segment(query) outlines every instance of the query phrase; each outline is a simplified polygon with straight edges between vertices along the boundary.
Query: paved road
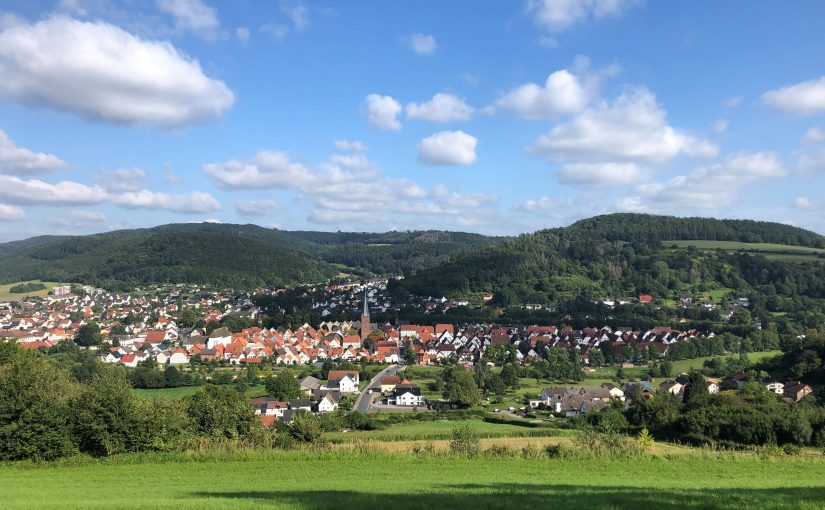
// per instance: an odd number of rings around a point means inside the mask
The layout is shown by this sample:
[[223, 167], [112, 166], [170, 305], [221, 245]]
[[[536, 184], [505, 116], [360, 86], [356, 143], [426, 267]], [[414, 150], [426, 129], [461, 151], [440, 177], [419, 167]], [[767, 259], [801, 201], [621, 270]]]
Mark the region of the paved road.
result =
[[[395, 365], [391, 365], [381, 371], [371, 380], [369, 384], [361, 393], [358, 397], [353, 407], [354, 410], [363, 413], [369, 412], [372, 406], [372, 399], [380, 395], [380, 379], [385, 376], [390, 375], [395, 375], [401, 367], [396, 364]], [[376, 390], [372, 394], [368, 394], [368, 389], [372, 389]]]

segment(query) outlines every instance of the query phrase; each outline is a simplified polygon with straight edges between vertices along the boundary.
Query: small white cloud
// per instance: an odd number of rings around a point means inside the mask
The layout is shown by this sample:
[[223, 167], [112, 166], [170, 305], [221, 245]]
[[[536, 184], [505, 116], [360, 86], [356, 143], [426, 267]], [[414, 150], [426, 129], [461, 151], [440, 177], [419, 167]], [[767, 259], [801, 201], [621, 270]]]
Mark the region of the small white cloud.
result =
[[418, 158], [423, 164], [438, 166], [452, 166], [469, 165], [475, 163], [477, 159], [475, 152], [478, 139], [462, 131], [442, 131], [423, 139], [418, 146]]
[[148, 190], [142, 190], [135, 192], [128, 192], [118, 195], [113, 198], [114, 203], [128, 209], [166, 210], [172, 212], [192, 214], [199, 214], [216, 211], [221, 209], [220, 203], [209, 193], [196, 191], [186, 194], [173, 194], [161, 192], [155, 192]]
[[56, 184], [52, 184], [33, 179], [26, 180], [13, 176], [0, 176], [0, 200], [16, 204], [29, 205], [48, 205], [52, 206], [97, 204], [103, 202], [107, 199], [107, 194], [103, 188], [96, 186], [89, 186], [72, 181], [62, 181]]
[[277, 23], [268, 23], [260, 26], [259, 31], [268, 34], [278, 40], [283, 39], [289, 32], [289, 27], [283, 24]]
[[7, 174], [27, 175], [54, 171], [66, 167], [67, 163], [54, 155], [32, 151], [28, 149], [16, 146], [14, 142], [9, 138], [3, 130], [0, 130], [0, 173]]
[[246, 27], [237, 27], [235, 31], [236, 38], [242, 43], [246, 44], [249, 40], [251, 35], [250, 30]]
[[713, 128], [715, 132], [722, 133], [728, 130], [729, 125], [729, 121], [725, 119], [719, 119], [713, 124]]
[[564, 184], [593, 187], [604, 186], [629, 185], [639, 182], [645, 178], [646, 174], [640, 167], [633, 163], [571, 163], [563, 165], [562, 169], [556, 174], [556, 179]]
[[464, 101], [464, 99], [451, 94], [441, 93], [437, 93], [431, 100], [420, 103], [409, 103], [406, 107], [406, 111], [408, 119], [414, 119], [425, 120], [438, 123], [447, 123], [455, 121], [466, 121], [471, 119], [475, 110]]
[[73, 229], [86, 227], [99, 224], [106, 221], [106, 216], [101, 212], [97, 211], [76, 210], [68, 212], [69, 213], [53, 219], [52, 224], [59, 227]]
[[816, 127], [812, 127], [807, 130], [803, 136], [803, 143], [817, 143], [825, 140], [825, 131], [822, 130]]
[[176, 27], [180, 29], [203, 33], [211, 31], [219, 27], [219, 22], [216, 9], [206, 5], [200, 0], [156, 0], [158, 7], [161, 11], [171, 15], [174, 18]]
[[811, 115], [825, 112], [825, 76], [818, 79], [807, 81], [784, 87], [767, 92], [761, 96], [762, 102], [773, 108], [789, 114], [802, 115]]
[[166, 128], [178, 128], [201, 120], [219, 117], [234, 104], [234, 94], [222, 81], [211, 79], [204, 74], [198, 62], [183, 55], [168, 42], [146, 41], [106, 22], [86, 22], [64, 17], [53, 17], [31, 24], [17, 24], [0, 31], [0, 75], [7, 78], [0, 81], [0, 98], [34, 106], [43, 106], [77, 113], [86, 117], [121, 123], [147, 123]]
[[401, 130], [401, 124], [397, 117], [402, 112], [402, 105], [391, 96], [375, 94], [370, 94], [366, 97], [365, 102], [369, 125], [377, 129], [384, 130]]
[[623, 11], [640, 3], [640, 0], [527, 0], [526, 11], [534, 16], [535, 23], [544, 29], [551, 32], [559, 32], [585, 22], [619, 15]]
[[239, 201], [236, 205], [236, 211], [239, 215], [249, 217], [270, 215], [277, 206], [275, 201], [265, 199], [263, 200]]
[[309, 11], [302, 1], [290, 2], [282, 0], [281, 5], [281, 10], [285, 13], [292, 23], [294, 30], [298, 32], [305, 30], [310, 24]]
[[558, 41], [555, 37], [547, 35], [542, 35], [537, 40], [539, 45], [546, 48], [553, 49], [557, 48], [559, 45]]
[[410, 46], [416, 53], [424, 55], [432, 54], [437, 48], [437, 44], [435, 38], [431, 35], [427, 35], [419, 33], [409, 36], [409, 42]]
[[814, 208], [814, 204], [808, 197], [800, 196], [795, 199], [794, 203], [794, 207], [805, 210], [809, 210]]
[[361, 141], [335, 140], [334, 143], [335, 147], [339, 150], [353, 152], [367, 152], [369, 149], [367, 145]]
[[4, 204], [0, 204], [0, 221], [19, 221], [25, 219], [26, 216], [24, 212], [20, 207]]

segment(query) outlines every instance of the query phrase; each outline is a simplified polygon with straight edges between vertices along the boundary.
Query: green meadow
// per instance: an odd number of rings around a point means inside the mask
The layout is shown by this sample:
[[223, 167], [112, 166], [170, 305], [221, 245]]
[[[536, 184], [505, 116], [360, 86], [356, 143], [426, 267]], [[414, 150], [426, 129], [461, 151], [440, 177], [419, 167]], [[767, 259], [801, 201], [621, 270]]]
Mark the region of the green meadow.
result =
[[363, 451], [231, 451], [199, 454], [123, 456], [100, 460], [70, 459], [54, 464], [12, 464], [0, 466], [0, 491], [3, 509], [138, 509], [167, 508], [204, 510], [230, 508], [252, 509], [267, 508], [315, 510], [372, 509], [445, 509], [577, 508], [600, 509], [819, 509], [825, 507], [825, 457], [786, 457], [761, 460], [753, 455], [702, 453], [625, 460], [526, 458], [520, 456], [463, 458], [446, 455], [421, 457], [406, 453]]
[[825, 249], [800, 246], [776, 244], [772, 243], [751, 243], [731, 241], [685, 240], [666, 240], [661, 243], [664, 248], [670, 248], [674, 246], [681, 248], [693, 246], [701, 250], [714, 250], [721, 249], [727, 251], [745, 252], [763, 255], [768, 259], [795, 262], [825, 261], [821, 256], [825, 253]]

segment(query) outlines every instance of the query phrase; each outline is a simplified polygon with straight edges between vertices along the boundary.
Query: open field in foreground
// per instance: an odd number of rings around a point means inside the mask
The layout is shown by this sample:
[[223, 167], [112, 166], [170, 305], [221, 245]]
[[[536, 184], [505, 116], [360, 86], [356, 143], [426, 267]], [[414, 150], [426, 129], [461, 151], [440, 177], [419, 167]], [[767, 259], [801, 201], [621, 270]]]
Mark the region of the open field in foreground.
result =
[[818, 509], [825, 506], [825, 458], [781, 458], [762, 460], [748, 454], [686, 454], [634, 460], [578, 460], [542, 458], [531, 460], [515, 457], [465, 459], [446, 456], [426, 457], [361, 451], [315, 452], [233, 452], [164, 456], [123, 457], [96, 462], [84, 460], [37, 466], [25, 464], [0, 466], [0, 492], [4, 509], [51, 508], [95, 508], [104, 509], [139, 508], [214, 509], [220, 508], [333, 510], [382, 508], [403, 509], [465, 508], [482, 509], [539, 508], [639, 509]]

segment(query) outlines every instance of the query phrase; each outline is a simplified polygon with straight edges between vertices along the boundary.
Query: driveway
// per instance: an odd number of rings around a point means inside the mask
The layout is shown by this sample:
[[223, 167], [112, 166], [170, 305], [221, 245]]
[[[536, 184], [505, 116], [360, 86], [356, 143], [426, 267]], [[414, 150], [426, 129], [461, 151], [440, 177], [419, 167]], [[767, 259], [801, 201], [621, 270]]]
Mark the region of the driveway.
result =
[[[380, 372], [371, 380], [369, 384], [359, 395], [353, 407], [353, 410], [363, 413], [368, 413], [372, 407], [372, 399], [380, 395], [380, 381], [383, 376], [394, 375], [402, 368], [396, 364], [387, 367]], [[369, 394], [369, 389], [376, 390], [371, 394]]]

